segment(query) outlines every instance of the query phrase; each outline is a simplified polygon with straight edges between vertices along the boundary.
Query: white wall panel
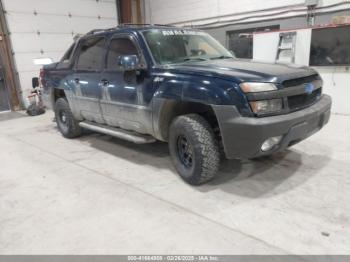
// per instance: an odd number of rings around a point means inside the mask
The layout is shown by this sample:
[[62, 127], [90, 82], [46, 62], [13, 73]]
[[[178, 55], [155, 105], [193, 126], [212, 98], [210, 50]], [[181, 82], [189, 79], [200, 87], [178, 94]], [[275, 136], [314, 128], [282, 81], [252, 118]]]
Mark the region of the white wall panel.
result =
[[67, 16], [57, 16], [44, 14], [39, 14], [35, 16], [29, 13], [7, 13], [7, 19], [8, 23], [14, 29], [10, 32], [19, 33], [30, 33], [39, 31], [45, 33], [71, 33], [72, 31], [80, 33], [84, 33], [90, 30], [92, 26], [98, 27], [115, 26], [116, 24], [116, 18], [104, 18], [98, 19], [97, 15], [92, 17], [83, 17], [73, 16], [70, 18]]
[[302, 4], [306, 1], [302, 0], [265, 0], [261, 1], [253, 0], [243, 0], [245, 1], [237, 0], [219, 0], [219, 15], [225, 15], [235, 13], [249, 12], [252, 11], [268, 9], [280, 7], [293, 6], [293, 5]]
[[[215, 25], [223, 25], [233, 21], [248, 22], [258, 21], [264, 19], [274, 19], [302, 15], [306, 15], [305, 0], [201, 0], [180, 0], [176, 1], [162, 0], [146, 0], [146, 20], [151, 23], [168, 23], [180, 25], [209, 25], [215, 23]], [[347, 6], [339, 7], [334, 7], [320, 10], [320, 12], [327, 11], [334, 11], [350, 7], [350, 3], [345, 0], [320, 0], [318, 7], [327, 7], [331, 5], [342, 3], [347, 3]]]
[[202, 19], [206, 20], [211, 17], [212, 18], [230, 14], [236, 14], [244, 12], [256, 11], [256, 10], [280, 7], [286, 7], [305, 2], [301, 0], [243, 0], [186, 0], [173, 1], [161, 0], [147, 0], [145, 4], [149, 6], [146, 9], [146, 17], [151, 20], [152, 23], [172, 23]]
[[149, 9], [151, 13], [150, 20], [151, 23], [160, 23], [164, 24], [187, 20], [192, 19], [200, 19], [204, 17], [211, 17], [217, 15], [218, 11], [218, 0], [179, 0], [175, 1], [153, 0], [148, 0], [146, 4], [150, 6], [145, 10]]
[[260, 33], [254, 34], [253, 43], [253, 57], [255, 60], [259, 60], [269, 62], [275, 62], [277, 49], [278, 48], [279, 38], [279, 32], [268, 33]]
[[33, 64], [33, 59], [37, 58], [50, 57], [57, 62], [73, 41], [73, 36], [78, 33], [82, 34], [97, 28], [105, 28], [112, 27], [117, 25], [117, 12], [115, 0], [54, 0], [2, 0], [6, 14], [7, 23], [9, 28], [12, 46], [17, 69], [19, 74], [20, 82], [24, 97], [27, 96], [31, 88], [31, 78], [38, 75], [40, 67]]
[[35, 53], [39, 54], [42, 50], [44, 52], [43, 56], [47, 52], [64, 52], [67, 48], [72, 42], [72, 34], [43, 34], [39, 36], [34, 34], [24, 33], [26, 34], [12, 33], [11, 37], [13, 44], [14, 53], [15, 55], [23, 53]]
[[295, 59], [295, 63], [301, 65], [309, 65], [309, 59], [310, 55], [311, 43], [312, 30], [310, 29], [301, 29], [303, 30], [298, 30], [297, 35], [296, 42], [295, 55], [296, 53]]
[[332, 108], [332, 112], [335, 113], [350, 115], [350, 109], [349, 102], [350, 92], [349, 88], [350, 78], [350, 74], [349, 67], [337, 67], [339, 68], [331, 67], [314, 67], [319, 72], [323, 79], [324, 83], [324, 92], [332, 96], [333, 103]]
[[99, 14], [104, 17], [114, 18], [116, 14], [116, 8], [114, 0], [108, 0], [110, 1], [102, 0], [97, 1], [95, 0], [58, 0], [60, 1], [52, 0], [4, 0], [5, 9], [9, 12], [28, 12], [33, 13], [35, 10], [38, 14], [43, 13], [64, 16], [70, 14], [80, 16], [96, 16]]

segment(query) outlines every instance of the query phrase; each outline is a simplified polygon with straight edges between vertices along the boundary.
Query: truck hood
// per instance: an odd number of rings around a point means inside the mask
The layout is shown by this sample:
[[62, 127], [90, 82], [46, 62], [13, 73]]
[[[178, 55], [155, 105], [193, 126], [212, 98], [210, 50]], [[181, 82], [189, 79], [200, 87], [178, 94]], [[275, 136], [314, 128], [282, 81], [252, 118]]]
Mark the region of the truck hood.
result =
[[179, 64], [166, 65], [163, 68], [173, 73], [192, 74], [196, 74], [221, 78], [238, 81], [239, 82], [267, 82], [280, 83], [286, 80], [309, 76], [318, 73], [311, 68], [292, 64], [270, 63], [249, 60], [237, 59], [218, 59], [216, 60], [201, 61], [191, 62], [187, 62]]

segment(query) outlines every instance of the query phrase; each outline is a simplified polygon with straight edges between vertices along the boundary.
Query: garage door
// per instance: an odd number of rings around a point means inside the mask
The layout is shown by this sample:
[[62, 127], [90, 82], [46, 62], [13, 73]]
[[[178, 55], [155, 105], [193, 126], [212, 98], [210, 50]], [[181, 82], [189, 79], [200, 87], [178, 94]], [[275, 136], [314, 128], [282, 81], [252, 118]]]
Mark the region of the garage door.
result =
[[2, 0], [6, 14], [6, 18], [10, 34], [16, 66], [19, 74], [21, 88], [25, 98], [29, 94], [31, 87], [31, 78], [38, 75], [40, 66], [33, 64], [33, 59], [40, 58], [51, 58], [55, 61], [59, 60], [63, 54], [73, 41], [73, 36], [77, 34], [83, 34], [95, 28], [105, 28], [112, 27], [117, 25], [117, 15], [116, 0], [32, 0], [28, 1], [20, 0]]

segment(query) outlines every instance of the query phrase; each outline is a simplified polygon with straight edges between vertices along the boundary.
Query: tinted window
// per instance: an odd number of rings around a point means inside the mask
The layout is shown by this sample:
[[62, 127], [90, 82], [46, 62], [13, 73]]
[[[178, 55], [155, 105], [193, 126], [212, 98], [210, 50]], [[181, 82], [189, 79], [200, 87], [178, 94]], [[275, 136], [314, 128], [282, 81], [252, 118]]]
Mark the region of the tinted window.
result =
[[138, 55], [138, 52], [136, 47], [132, 41], [130, 39], [126, 38], [119, 38], [117, 39], [112, 39], [109, 49], [108, 53], [107, 62], [107, 68], [112, 70], [118, 68], [118, 58], [119, 56], [130, 55]]
[[350, 65], [350, 26], [345, 26], [343, 27], [328, 28], [318, 29], [313, 29], [312, 32], [311, 48], [310, 55], [310, 65], [313, 66], [321, 65], [319, 66], [334, 65]]
[[102, 65], [105, 46], [105, 43], [104, 38], [91, 38], [87, 40], [86, 40], [81, 44], [80, 49], [80, 53], [77, 62], [77, 69], [88, 70], [96, 70], [101, 69]]

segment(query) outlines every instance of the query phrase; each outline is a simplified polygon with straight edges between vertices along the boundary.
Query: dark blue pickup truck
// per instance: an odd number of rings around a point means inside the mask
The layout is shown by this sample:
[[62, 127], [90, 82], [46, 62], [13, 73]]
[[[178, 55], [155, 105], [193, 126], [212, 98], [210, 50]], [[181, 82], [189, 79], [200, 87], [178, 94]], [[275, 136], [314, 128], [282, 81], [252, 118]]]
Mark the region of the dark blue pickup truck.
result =
[[115, 28], [100, 30], [94, 30], [77, 39], [59, 62], [45, 66], [41, 71], [40, 76], [45, 104], [54, 109], [59, 130], [67, 138], [79, 137], [82, 128], [88, 129], [124, 139], [137, 143], [150, 143], [158, 140], [168, 142], [172, 160], [180, 176], [190, 184], [197, 185], [212, 179], [217, 172], [222, 154], [229, 158], [254, 158], [283, 150], [316, 132], [328, 122], [330, 116], [331, 98], [327, 95], [322, 94], [322, 80], [317, 72], [310, 68], [284, 64], [271, 64], [237, 59], [226, 49], [206, 33], [198, 30], [158, 25], [121, 25]]

